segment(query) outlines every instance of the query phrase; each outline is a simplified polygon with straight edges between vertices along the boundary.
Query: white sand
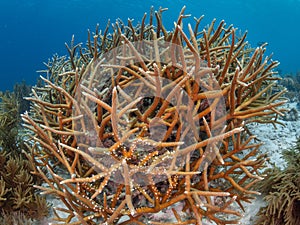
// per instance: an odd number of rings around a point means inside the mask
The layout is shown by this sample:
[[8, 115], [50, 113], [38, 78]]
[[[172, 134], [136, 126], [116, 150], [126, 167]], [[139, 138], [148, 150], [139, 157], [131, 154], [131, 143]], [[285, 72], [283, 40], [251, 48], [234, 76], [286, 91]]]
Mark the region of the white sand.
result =
[[[283, 150], [289, 149], [294, 146], [297, 139], [300, 135], [300, 118], [296, 121], [288, 121], [278, 120], [285, 125], [283, 126], [277, 124], [275, 129], [272, 124], [252, 124], [250, 128], [251, 132], [259, 138], [264, 144], [260, 148], [261, 153], [267, 153], [271, 163], [273, 163], [278, 167], [282, 169], [286, 166], [286, 164], [281, 154]], [[246, 225], [254, 225], [253, 220], [258, 211], [260, 207], [264, 205], [263, 196], [258, 196], [257, 199], [250, 204], [247, 205], [246, 211], [242, 220], [241, 219], [241, 224]], [[296, 108], [296, 104], [295, 103], [291, 104], [287, 104], [285, 107], [289, 109]]]

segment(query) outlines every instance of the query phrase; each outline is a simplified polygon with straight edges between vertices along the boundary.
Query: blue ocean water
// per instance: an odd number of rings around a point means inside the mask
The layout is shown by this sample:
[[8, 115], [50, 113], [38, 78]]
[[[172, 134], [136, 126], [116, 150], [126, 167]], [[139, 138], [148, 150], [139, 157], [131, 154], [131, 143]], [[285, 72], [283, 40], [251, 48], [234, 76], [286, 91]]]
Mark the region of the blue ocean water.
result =
[[69, 43], [74, 33], [76, 42], [85, 42], [87, 35], [87, 29], [93, 30], [98, 22], [103, 30], [109, 18], [113, 23], [118, 17], [125, 21], [129, 18], [134, 18], [136, 23], [141, 20], [144, 12], [148, 12], [152, 5], [157, 9], [161, 6], [169, 9], [164, 15], [163, 20], [167, 29], [171, 30], [181, 8], [186, 5], [186, 12], [196, 17], [206, 15], [201, 28], [215, 18], [218, 22], [224, 19], [227, 24], [233, 24], [243, 32], [249, 30], [247, 39], [254, 47], [260, 42], [269, 42], [268, 54], [274, 53], [273, 59], [281, 62], [279, 69], [284, 73], [294, 73], [300, 70], [300, 31], [299, 27], [300, 19], [300, 0], [191, 0], [107, 0], [0, 0], [0, 90], [12, 89], [14, 83], [25, 80], [27, 84], [35, 84], [38, 75], [35, 71], [46, 68], [42, 63], [46, 61], [55, 53], [66, 55], [65, 42]]

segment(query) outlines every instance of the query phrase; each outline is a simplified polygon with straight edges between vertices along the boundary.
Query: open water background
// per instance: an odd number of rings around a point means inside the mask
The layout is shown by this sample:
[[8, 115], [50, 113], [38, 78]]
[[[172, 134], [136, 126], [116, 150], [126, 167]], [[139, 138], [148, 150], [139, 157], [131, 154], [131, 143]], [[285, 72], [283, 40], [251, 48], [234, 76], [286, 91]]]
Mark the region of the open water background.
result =
[[206, 15], [202, 23], [200, 29], [211, 22], [213, 18], [217, 18], [217, 25], [223, 18], [228, 25], [232, 24], [243, 32], [249, 30], [247, 39], [254, 47], [261, 42], [269, 42], [267, 54], [274, 53], [273, 59], [281, 62], [279, 68], [282, 74], [300, 72], [300, 0], [182, 0], [105, 0], [0, 0], [0, 91], [12, 89], [14, 84], [23, 80], [28, 84], [35, 84], [38, 77], [37, 71], [46, 67], [42, 64], [55, 53], [66, 56], [67, 52], [64, 43], [69, 43], [73, 34], [75, 35], [75, 42], [85, 42], [87, 37], [87, 29], [93, 30], [98, 22], [103, 30], [109, 18], [113, 23], [118, 17], [125, 21], [129, 18], [135, 19], [134, 24], [141, 20], [144, 12], [148, 12], [152, 4], [157, 10], [160, 6], [170, 9], [163, 14], [163, 22], [168, 30], [173, 30], [173, 21], [176, 21], [181, 8], [186, 5], [186, 13], [192, 14], [192, 18]]

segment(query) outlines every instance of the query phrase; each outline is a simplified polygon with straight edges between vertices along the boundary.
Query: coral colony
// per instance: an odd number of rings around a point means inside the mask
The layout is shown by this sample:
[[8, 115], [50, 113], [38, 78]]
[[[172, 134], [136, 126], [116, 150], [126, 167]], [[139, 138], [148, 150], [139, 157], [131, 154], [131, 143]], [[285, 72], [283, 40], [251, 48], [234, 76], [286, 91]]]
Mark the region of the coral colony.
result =
[[202, 17], [195, 19], [195, 26], [185, 24], [184, 7], [170, 32], [163, 26], [162, 15], [166, 9], [152, 10], [148, 18], [145, 13], [140, 23], [135, 26], [130, 19], [126, 24], [120, 20], [101, 31], [97, 27], [94, 33], [89, 32], [86, 45], [72, 43], [67, 46], [69, 57], [60, 57], [56, 55], [47, 63], [46, 78], [41, 77], [44, 84], [33, 88], [31, 97], [27, 98], [32, 104], [29, 112], [22, 115], [24, 125], [30, 132], [28, 157], [34, 166], [34, 173], [44, 180], [45, 184], [36, 187], [42, 190], [42, 194], [51, 194], [60, 199], [63, 204], [54, 208], [53, 224], [204, 224], [208, 221], [217, 224], [238, 224], [243, 212], [243, 202], [250, 202], [258, 192], [252, 186], [262, 179], [260, 172], [267, 157], [258, 153], [260, 145], [246, 128], [248, 123], [276, 123], [278, 115], [282, 115], [281, 105], [285, 102], [281, 97], [285, 90], [274, 92], [272, 88], [276, 80], [273, 70], [279, 63], [264, 56], [265, 45], [253, 50], [246, 41], [246, 34], [239, 36], [234, 26], [226, 26], [223, 20], [217, 26], [215, 19], [204, 29], [199, 28]]
[[300, 224], [300, 179], [299, 168], [300, 170], [300, 138], [298, 138], [294, 147], [290, 149], [282, 151], [283, 157], [287, 163], [287, 167], [283, 170], [281, 170], [277, 167], [270, 169], [267, 174], [268, 175], [264, 181], [259, 184], [262, 193], [266, 195], [264, 198], [267, 204], [261, 208], [257, 221], [255, 221], [257, 225], [271, 225], [282, 224], [291, 225]]
[[24, 84], [15, 84], [13, 93], [7, 92], [4, 93], [0, 92], [0, 210], [0, 224], [10, 225], [27, 224], [32, 224], [32, 220], [39, 220], [48, 214], [48, 205], [44, 196], [38, 195], [36, 189], [32, 186], [35, 184], [41, 184], [42, 180], [38, 177], [30, 173], [33, 169], [33, 164], [29, 162], [21, 152], [26, 150], [26, 145], [24, 141], [19, 135], [21, 129], [20, 122], [20, 113], [29, 106], [25, 102], [20, 100], [24, 96], [28, 96], [30, 88]]

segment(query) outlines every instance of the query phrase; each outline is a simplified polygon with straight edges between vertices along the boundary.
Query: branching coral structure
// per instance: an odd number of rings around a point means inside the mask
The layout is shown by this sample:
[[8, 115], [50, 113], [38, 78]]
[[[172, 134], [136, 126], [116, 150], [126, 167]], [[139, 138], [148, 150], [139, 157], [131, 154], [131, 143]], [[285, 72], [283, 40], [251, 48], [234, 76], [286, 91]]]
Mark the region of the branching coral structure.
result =
[[[37, 190], [33, 186], [34, 183], [39, 184], [41, 180], [31, 174], [34, 166], [26, 159], [26, 155], [22, 153], [27, 148], [21, 136], [20, 114], [23, 104], [17, 100], [23, 94], [17, 91], [15, 92], [10, 92], [0, 93], [0, 210], [0, 224], [21, 224], [30, 223], [34, 220], [38, 220], [48, 215], [48, 205], [45, 198], [42, 196], [38, 195]], [[17, 84], [15, 87], [19, 87]]]
[[[60, 198], [66, 207], [55, 207], [55, 224], [203, 224], [204, 219], [216, 224], [238, 224], [244, 202], [249, 202], [257, 192], [250, 187], [262, 179], [259, 171], [267, 157], [259, 154], [260, 143], [253, 142], [254, 138], [247, 130], [247, 122], [276, 123], [277, 115], [282, 115], [280, 107], [285, 102], [280, 98], [284, 91], [271, 92], [274, 84], [273, 69], [279, 64], [264, 56], [265, 48], [252, 49], [245, 40], [246, 34], [238, 37], [236, 29], [221, 22], [216, 27], [215, 20], [206, 28], [199, 32], [199, 25], [202, 18], [196, 19], [194, 28], [188, 25], [186, 34], [183, 29], [185, 16], [183, 8], [173, 30], [167, 31], [162, 21], [163, 8], [156, 12], [151, 9], [148, 25], [145, 15], [136, 27], [129, 19], [127, 25], [120, 20], [112, 25], [113, 32], [109, 33], [110, 25], [102, 32], [97, 27], [95, 33], [88, 32], [87, 47], [72, 42], [67, 46], [69, 57], [54, 56], [47, 64], [47, 78], [42, 78], [44, 86], [33, 88], [31, 97], [27, 98], [32, 104], [30, 111], [22, 115], [24, 126], [28, 128], [31, 161], [35, 168], [34, 173], [44, 179], [46, 185], [38, 186], [45, 194], [52, 194]], [[169, 221], [164, 222], [159, 219], [161, 214], [170, 212]]]
[[300, 159], [300, 139], [298, 138], [297, 142], [294, 148], [283, 151], [283, 155], [287, 163], [287, 167], [282, 170], [276, 167], [272, 170], [266, 172], [267, 177], [260, 185], [261, 192], [265, 195], [266, 206], [262, 208], [259, 213], [259, 217], [255, 224], [264, 225], [266, 224], [275, 225], [283, 224], [290, 225], [300, 224], [300, 187], [299, 183], [300, 179], [299, 171]]

